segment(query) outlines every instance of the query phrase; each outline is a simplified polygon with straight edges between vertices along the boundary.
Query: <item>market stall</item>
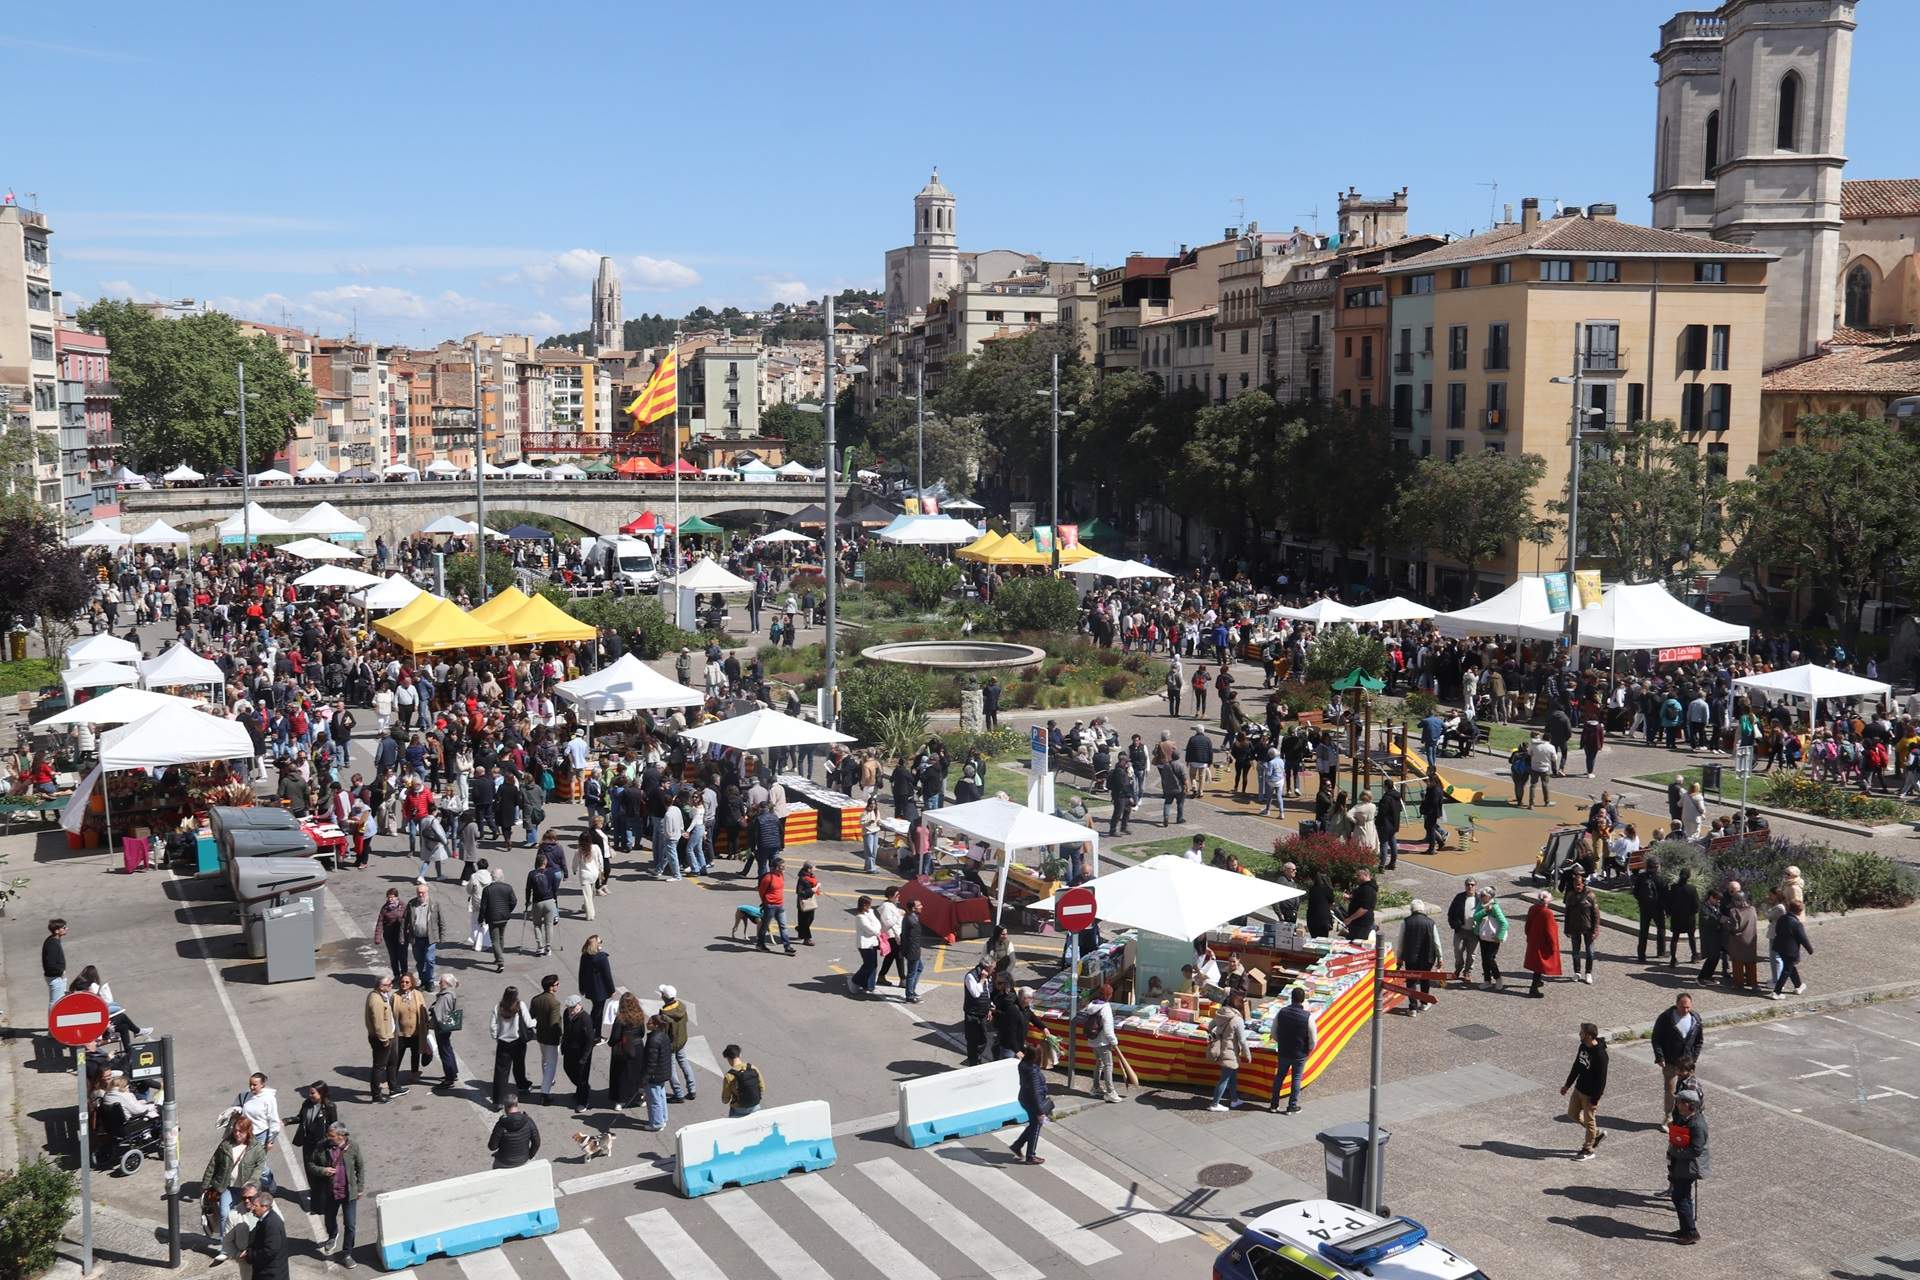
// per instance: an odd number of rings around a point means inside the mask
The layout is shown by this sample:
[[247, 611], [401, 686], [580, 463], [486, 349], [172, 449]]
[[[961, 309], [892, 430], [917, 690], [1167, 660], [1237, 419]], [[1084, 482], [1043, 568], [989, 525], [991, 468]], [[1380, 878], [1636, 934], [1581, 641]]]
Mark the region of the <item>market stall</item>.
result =
[[253, 741], [240, 723], [181, 703], [171, 703], [105, 734], [101, 741], [99, 763], [81, 782], [62, 816], [62, 826], [76, 836], [89, 829], [100, 831], [103, 842], [111, 848], [116, 815], [123, 829], [168, 830], [183, 816], [204, 812], [230, 780], [227, 763], [254, 757]]
[[227, 676], [216, 663], [195, 653], [183, 643], [176, 643], [154, 659], [143, 661], [140, 665], [143, 686], [150, 690], [174, 688], [210, 688], [218, 695], [223, 693]]
[[[1052, 849], [1070, 845], [1088, 845], [1087, 865], [1092, 875], [1098, 876], [1098, 835], [1094, 829], [997, 797], [927, 811], [925, 817], [936, 827], [956, 832], [972, 841], [983, 842], [1001, 854], [992, 869], [995, 888], [991, 920], [998, 924], [1003, 914], [1010, 881], [1018, 884], [1037, 900], [1053, 893], [1052, 877], [1041, 877], [1037, 869], [1015, 865], [1012, 854], [1022, 849]], [[975, 872], [984, 880], [985, 872]]]
[[400, 610], [427, 593], [402, 574], [394, 574], [383, 579], [376, 585], [354, 593], [351, 597], [370, 613]]
[[579, 710], [582, 723], [591, 724], [596, 721], [628, 719], [643, 711], [667, 710], [701, 705], [704, 701], [704, 695], [663, 675], [630, 652], [597, 671], [555, 685], [555, 691]]
[[860, 827], [865, 805], [853, 797], [815, 784], [799, 774], [782, 774], [777, 777], [788, 799], [788, 818], [800, 818], [803, 811], [814, 820], [814, 839], [857, 841], [860, 837]]
[[1810, 664], [1804, 664], [1792, 668], [1738, 678], [1734, 682], [1735, 689], [1759, 691], [1773, 698], [1789, 698], [1806, 704], [1809, 726], [1818, 723], [1821, 701], [1839, 700], [1851, 708], [1863, 698], [1884, 699], [1892, 692], [1889, 684]]
[[[779, 748], [855, 742], [853, 737], [797, 717], [763, 709], [681, 730], [681, 735], [708, 746], [741, 751], [762, 751]], [[818, 811], [805, 800], [791, 798], [780, 811], [785, 845], [812, 844], [819, 840]], [[723, 841], [716, 841], [716, 853], [732, 852]]]

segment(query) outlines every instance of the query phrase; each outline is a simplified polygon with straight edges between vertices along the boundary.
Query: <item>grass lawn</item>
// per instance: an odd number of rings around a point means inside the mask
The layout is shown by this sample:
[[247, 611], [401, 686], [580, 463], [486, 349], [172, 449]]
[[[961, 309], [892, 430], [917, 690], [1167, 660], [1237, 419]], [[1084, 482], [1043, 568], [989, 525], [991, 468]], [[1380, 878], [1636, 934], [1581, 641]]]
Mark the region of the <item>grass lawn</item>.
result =
[[[1658, 785], [1662, 787], [1669, 785], [1677, 773], [1680, 777], [1683, 790], [1701, 780], [1701, 770], [1697, 765], [1667, 771], [1636, 776], [1634, 780]], [[1722, 779], [1733, 779], [1732, 765], [1729, 761]], [[1737, 778], [1734, 786], [1737, 793]]]
[[1600, 909], [1603, 913], [1638, 921], [1640, 915], [1638, 903], [1631, 893], [1611, 890], [1594, 890]]
[[1528, 741], [1532, 730], [1527, 726], [1511, 724], [1488, 723], [1483, 725], [1488, 734], [1487, 742], [1480, 748], [1501, 756], [1509, 754], [1516, 746]]
[[0, 662], [0, 696], [11, 696], [24, 691], [37, 691], [46, 686], [59, 683], [59, 666], [54, 660], [42, 658], [29, 658], [14, 662]]

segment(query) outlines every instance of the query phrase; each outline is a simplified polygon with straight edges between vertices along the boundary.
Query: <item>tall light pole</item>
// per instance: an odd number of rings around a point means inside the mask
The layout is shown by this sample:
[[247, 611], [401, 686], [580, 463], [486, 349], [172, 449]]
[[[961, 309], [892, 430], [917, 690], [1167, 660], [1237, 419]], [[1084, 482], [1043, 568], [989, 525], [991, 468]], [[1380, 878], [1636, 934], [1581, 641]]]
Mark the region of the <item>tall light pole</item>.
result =
[[834, 339], [834, 298], [829, 294], [824, 303], [823, 403], [818, 407], [801, 404], [795, 406], [798, 411], [822, 413], [825, 487], [824, 575], [826, 602], [823, 682], [824, 702], [821, 718], [826, 727], [833, 728], [837, 720], [837, 516], [836, 505], [837, 444], [835, 430], [835, 411], [837, 395], [837, 375], [842, 372], [863, 374], [865, 367], [855, 364], [839, 370]]
[[1050, 516], [1051, 524], [1051, 568], [1056, 574], [1060, 568], [1061, 554], [1058, 498], [1059, 488], [1058, 448], [1060, 418], [1075, 416], [1072, 410], [1062, 411], [1059, 402], [1059, 354], [1055, 352], [1051, 361], [1051, 389], [1036, 391], [1034, 395], [1050, 398], [1050, 436], [1051, 478]]
[[475, 446], [474, 470], [475, 470], [477, 603], [484, 603], [488, 597], [488, 585], [486, 573], [486, 543], [484, 475], [487, 459], [485, 448], [484, 429], [479, 407], [480, 395], [476, 393], [476, 416], [474, 428]]
[[924, 496], [925, 491], [924, 478], [924, 382], [925, 362], [924, 354], [916, 367], [916, 496]]
[[245, 369], [243, 361], [236, 363], [238, 428], [242, 498], [243, 535], [242, 546], [244, 558], [251, 544], [249, 500], [250, 494], [250, 460], [247, 442]]

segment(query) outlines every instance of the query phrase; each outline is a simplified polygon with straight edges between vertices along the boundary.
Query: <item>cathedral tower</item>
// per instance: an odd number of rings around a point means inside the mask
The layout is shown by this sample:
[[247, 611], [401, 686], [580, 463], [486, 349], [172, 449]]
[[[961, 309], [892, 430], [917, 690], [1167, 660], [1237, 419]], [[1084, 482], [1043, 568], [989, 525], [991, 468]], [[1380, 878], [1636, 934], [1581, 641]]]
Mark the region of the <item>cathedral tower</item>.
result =
[[589, 339], [589, 354], [621, 349], [623, 342], [620, 283], [611, 258], [602, 255], [592, 293], [592, 312]]

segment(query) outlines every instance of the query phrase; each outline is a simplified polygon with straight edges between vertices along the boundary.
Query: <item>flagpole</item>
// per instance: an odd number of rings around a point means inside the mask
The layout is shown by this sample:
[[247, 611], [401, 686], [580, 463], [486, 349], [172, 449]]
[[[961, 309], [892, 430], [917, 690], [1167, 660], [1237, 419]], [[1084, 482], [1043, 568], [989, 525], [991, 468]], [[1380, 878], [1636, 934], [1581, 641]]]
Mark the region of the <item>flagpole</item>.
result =
[[681, 519], [680, 495], [679, 448], [678, 346], [681, 339], [680, 333], [676, 330], [673, 339], [672, 355], [674, 360], [673, 379], [674, 406], [670, 422], [673, 445], [674, 520], [672, 535], [673, 570], [676, 577], [680, 571], [681, 561], [680, 529]]

